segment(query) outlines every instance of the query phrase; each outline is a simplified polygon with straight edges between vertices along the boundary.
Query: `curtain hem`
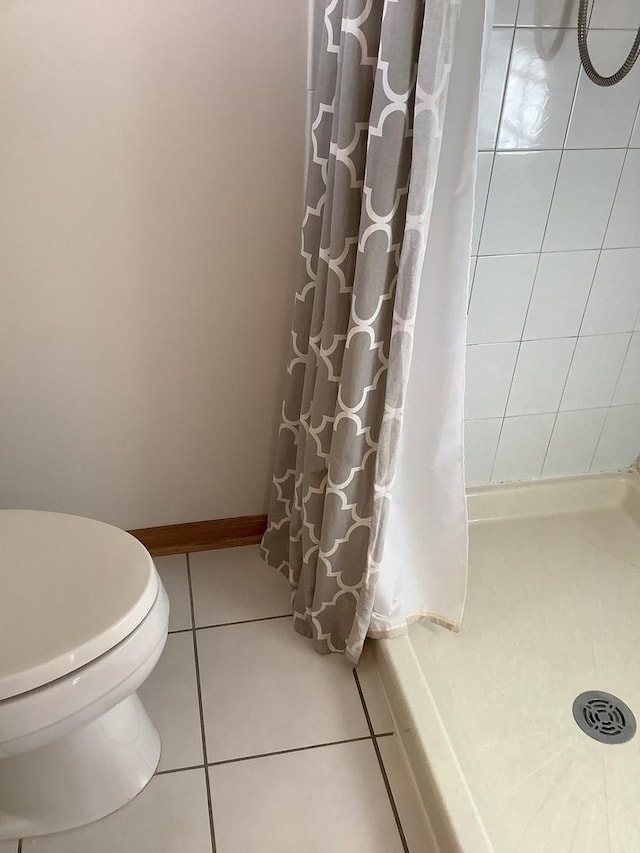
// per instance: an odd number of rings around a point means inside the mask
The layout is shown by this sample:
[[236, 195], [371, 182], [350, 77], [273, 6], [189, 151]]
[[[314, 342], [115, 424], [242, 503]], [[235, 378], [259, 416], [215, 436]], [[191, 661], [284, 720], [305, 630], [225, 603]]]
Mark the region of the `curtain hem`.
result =
[[383, 639], [396, 637], [406, 635], [410, 626], [416, 622], [423, 621], [428, 621], [440, 626], [455, 633], [459, 632], [461, 625], [461, 619], [453, 621], [438, 614], [422, 611], [418, 611], [405, 618], [402, 623], [384, 628], [369, 628], [366, 636], [372, 639]]

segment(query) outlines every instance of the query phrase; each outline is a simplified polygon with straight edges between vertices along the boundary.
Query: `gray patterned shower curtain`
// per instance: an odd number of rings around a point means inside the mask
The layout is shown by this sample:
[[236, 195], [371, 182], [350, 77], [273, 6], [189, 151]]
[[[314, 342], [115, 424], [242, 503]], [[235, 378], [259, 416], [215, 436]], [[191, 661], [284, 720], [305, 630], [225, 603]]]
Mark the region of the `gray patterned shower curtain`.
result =
[[299, 280], [295, 301], [290, 353], [275, 462], [268, 525], [262, 545], [265, 562], [284, 573], [292, 585], [295, 629], [314, 640], [318, 652], [344, 652], [356, 663], [371, 619], [377, 577], [385, 541], [413, 345], [414, 323], [441, 148], [445, 107], [460, 5], [454, 0], [317, 0], [323, 8], [311, 123]]

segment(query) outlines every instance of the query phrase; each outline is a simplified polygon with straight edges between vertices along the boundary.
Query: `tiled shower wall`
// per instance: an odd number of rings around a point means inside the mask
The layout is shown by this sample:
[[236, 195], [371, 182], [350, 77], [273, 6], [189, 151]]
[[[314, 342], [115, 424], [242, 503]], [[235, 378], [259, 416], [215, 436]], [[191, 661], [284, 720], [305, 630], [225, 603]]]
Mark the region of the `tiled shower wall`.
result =
[[[466, 463], [468, 485], [629, 468], [640, 453], [640, 61], [625, 81], [612, 88], [596, 87], [580, 70], [576, 40], [577, 0], [498, 0], [481, 103], [478, 172], [469, 311], [466, 410]], [[639, 0], [596, 0], [590, 22], [589, 46], [596, 69], [611, 74], [625, 59], [640, 21]]]

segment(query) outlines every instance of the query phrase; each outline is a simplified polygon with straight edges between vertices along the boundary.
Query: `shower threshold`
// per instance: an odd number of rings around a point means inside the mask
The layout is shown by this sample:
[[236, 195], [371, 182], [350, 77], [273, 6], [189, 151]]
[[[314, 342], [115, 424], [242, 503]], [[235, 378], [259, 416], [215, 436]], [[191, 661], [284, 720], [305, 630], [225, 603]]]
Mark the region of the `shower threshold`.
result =
[[[640, 474], [611, 474], [487, 487], [469, 491], [470, 541], [469, 589], [465, 617], [459, 635], [429, 623], [413, 624], [407, 636], [373, 643], [386, 691], [439, 851], [469, 853], [639, 851], [640, 843], [640, 734], [624, 740], [620, 727], [634, 715], [640, 719]], [[595, 690], [593, 701], [576, 698]], [[585, 731], [594, 725], [604, 737]]]

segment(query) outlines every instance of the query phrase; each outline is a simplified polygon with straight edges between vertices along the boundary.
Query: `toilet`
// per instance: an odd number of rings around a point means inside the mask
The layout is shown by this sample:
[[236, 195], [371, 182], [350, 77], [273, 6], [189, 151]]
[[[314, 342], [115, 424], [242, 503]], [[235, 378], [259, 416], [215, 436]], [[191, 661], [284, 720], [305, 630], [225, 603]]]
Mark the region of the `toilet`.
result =
[[169, 602], [153, 562], [143, 545], [124, 531], [98, 521], [65, 514], [20, 510], [0, 510], [0, 840], [48, 834], [83, 825], [113, 812], [135, 797], [151, 779], [160, 758], [160, 739], [136, 692], [152, 671], [167, 640]]

